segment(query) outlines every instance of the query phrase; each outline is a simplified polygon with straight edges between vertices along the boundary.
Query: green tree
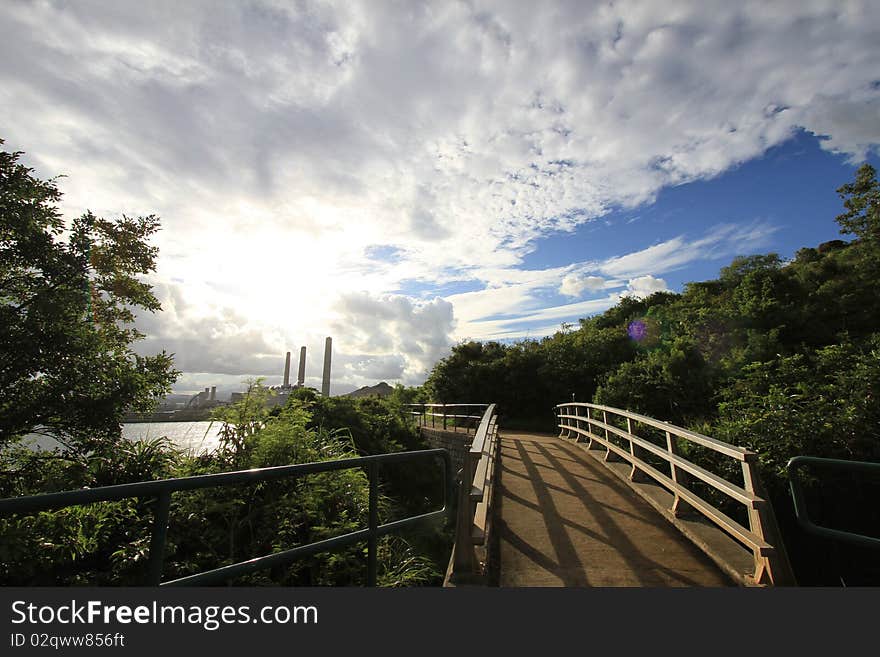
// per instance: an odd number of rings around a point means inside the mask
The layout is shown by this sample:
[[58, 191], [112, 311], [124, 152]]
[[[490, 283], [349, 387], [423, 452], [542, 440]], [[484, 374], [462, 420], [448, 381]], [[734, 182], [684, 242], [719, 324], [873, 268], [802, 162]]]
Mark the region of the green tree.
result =
[[240, 400], [227, 406], [221, 406], [214, 409], [211, 415], [213, 421], [221, 422], [221, 428], [219, 433], [220, 443], [217, 455], [218, 459], [232, 466], [238, 466], [245, 457], [250, 441], [265, 425], [270, 416], [270, 411], [268, 403], [275, 394], [273, 390], [263, 385], [263, 378], [247, 380], [248, 389]]
[[679, 339], [664, 349], [647, 352], [643, 357], [631, 362], [625, 362], [609, 374], [603, 385], [596, 390], [595, 399], [597, 403], [637, 411], [656, 418], [682, 425], [702, 419], [713, 411], [710, 370], [699, 350], [685, 339]]
[[0, 152], [0, 446], [33, 432], [52, 436], [68, 448], [68, 455], [83, 455], [96, 452], [119, 439], [123, 415], [128, 409], [149, 411], [155, 398], [167, 392], [177, 375], [169, 355], [141, 356], [132, 351], [132, 343], [143, 336], [133, 326], [136, 310], [157, 311], [161, 307], [142, 276], [154, 270], [157, 250], [147, 240], [160, 228], [156, 216], [107, 220], [87, 212], [66, 225], [57, 207], [61, 194], [54, 179], [43, 181], [19, 161], [22, 152]]
[[847, 212], [837, 215], [836, 220], [841, 227], [841, 233], [848, 234], [853, 234], [862, 239], [876, 242], [880, 237], [880, 188], [876, 176], [876, 171], [870, 164], [864, 164], [857, 172], [854, 182], [845, 184], [837, 190], [844, 202]]

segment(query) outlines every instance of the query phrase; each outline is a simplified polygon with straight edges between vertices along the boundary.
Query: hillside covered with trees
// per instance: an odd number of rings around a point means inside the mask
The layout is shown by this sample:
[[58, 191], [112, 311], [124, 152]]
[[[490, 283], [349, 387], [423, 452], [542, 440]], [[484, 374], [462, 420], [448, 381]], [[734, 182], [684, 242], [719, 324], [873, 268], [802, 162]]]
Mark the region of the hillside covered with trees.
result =
[[[573, 399], [633, 410], [757, 451], [763, 475], [781, 520], [792, 557], [805, 582], [834, 583], [835, 576], [824, 566], [839, 557], [824, 553], [831, 547], [804, 538], [793, 524], [785, 465], [790, 457], [802, 455], [880, 462], [880, 301], [876, 290], [880, 274], [880, 189], [874, 168], [866, 164], [859, 169], [853, 182], [838, 188], [846, 210], [835, 219], [851, 241], [836, 240], [800, 249], [790, 262], [773, 253], [735, 258], [715, 280], [689, 283], [681, 294], [658, 292], [644, 299], [624, 297], [615, 307], [541, 340], [526, 340], [512, 344], [469, 342], [458, 345], [435, 366], [426, 385], [437, 402], [498, 402], [504, 426], [526, 425], [553, 431], [552, 406]], [[824, 495], [816, 483], [810, 503], [818, 521], [876, 536], [878, 487], [870, 482], [854, 482], [850, 476], [824, 478]], [[872, 561], [871, 555], [851, 555], [854, 560]]]

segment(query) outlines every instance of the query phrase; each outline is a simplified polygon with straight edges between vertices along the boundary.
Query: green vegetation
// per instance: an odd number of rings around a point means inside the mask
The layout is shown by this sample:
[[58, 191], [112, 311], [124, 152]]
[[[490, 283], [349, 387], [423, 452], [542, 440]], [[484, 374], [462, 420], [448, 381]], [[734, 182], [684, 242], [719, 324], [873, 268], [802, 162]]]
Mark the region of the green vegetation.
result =
[[[541, 420], [546, 431], [553, 431], [552, 406], [573, 398], [636, 411], [755, 450], [801, 581], [819, 583], [837, 581], [822, 565], [833, 560], [827, 545], [807, 539], [794, 527], [784, 465], [791, 456], [802, 455], [880, 462], [880, 308], [876, 288], [880, 275], [880, 188], [873, 167], [864, 165], [853, 182], [838, 189], [847, 211], [836, 218], [842, 232], [856, 237], [851, 243], [838, 240], [798, 251], [793, 261], [785, 262], [776, 254], [734, 258], [716, 280], [688, 284], [682, 294], [657, 293], [645, 299], [625, 298], [603, 314], [581, 320], [574, 331], [568, 327], [547, 338], [510, 344], [468, 342], [455, 347], [449, 357], [436, 364], [427, 384], [436, 400], [466, 402], [498, 401], [504, 427]], [[874, 535], [880, 523], [876, 502], [867, 502], [873, 484], [828, 476], [813, 485], [809, 502], [817, 521]]]
[[67, 459], [84, 458], [85, 454], [114, 447], [120, 439], [119, 425], [126, 410], [150, 411], [155, 398], [168, 392], [177, 374], [167, 353], [142, 358], [130, 346], [142, 336], [132, 325], [135, 310], [157, 311], [160, 304], [139, 276], [154, 271], [157, 250], [146, 242], [160, 227], [156, 216], [107, 220], [87, 212], [66, 226], [56, 206], [61, 196], [54, 180], [42, 181], [32, 176], [32, 171], [18, 162], [22, 153], [0, 151], [0, 392], [0, 448], [34, 431], [54, 438], [67, 447]]
[[[326, 399], [307, 389], [270, 413], [259, 402], [271, 392], [255, 381], [243, 401], [217, 410], [223, 426], [221, 444], [215, 452], [189, 456], [178, 451], [164, 439], [147, 442], [124, 443], [124, 447], [89, 457], [87, 470], [75, 469], [63, 458], [43, 458], [21, 447], [2, 452], [3, 481], [0, 485], [0, 498], [88, 486], [92, 486], [338, 459], [419, 447], [416, 431], [406, 420], [406, 411], [393, 401]], [[163, 577], [172, 579], [361, 529], [368, 525], [368, 484], [365, 471], [354, 469], [253, 485], [207, 489], [174, 494]], [[152, 515], [149, 501], [128, 500], [67, 509], [30, 516], [0, 518], [0, 585], [142, 584], [146, 575]], [[409, 586], [437, 584], [441, 580], [452, 539], [439, 527], [379, 540], [379, 586]], [[361, 585], [366, 577], [365, 545], [304, 558], [288, 567], [265, 571], [233, 582], [248, 585]], [[442, 504], [440, 469], [427, 463], [423, 470], [408, 463], [405, 470], [388, 466], [381, 471], [379, 522], [436, 509]]]
[[[87, 213], [65, 226], [56, 207], [61, 195], [54, 181], [40, 181], [18, 161], [21, 153], [0, 152], [0, 498], [150, 480], [328, 460], [422, 447], [401, 403], [414, 393], [400, 389], [388, 400], [324, 399], [305, 389], [271, 412], [261, 402], [271, 392], [255, 381], [242, 402], [217, 409], [215, 420], [223, 424], [221, 445], [213, 454], [183, 454], [165, 439], [133, 443], [122, 438], [121, 424], [125, 411], [150, 412], [155, 399], [167, 393], [177, 374], [167, 353], [145, 358], [134, 353], [130, 344], [142, 337], [132, 325], [135, 310], [157, 311], [160, 305], [141, 276], [154, 270], [156, 251], [147, 241], [160, 225], [155, 216], [106, 220]], [[173, 495], [163, 578], [172, 579], [360, 529], [368, 525], [368, 484], [365, 472], [354, 469], [246, 486], [206, 489]], [[154, 501], [133, 499], [0, 519], [0, 585], [136, 585], [145, 582]], [[382, 539], [379, 544], [379, 584], [386, 586], [437, 584], [447, 561], [452, 538], [437, 528]], [[366, 545], [318, 555], [286, 567], [237, 580], [237, 584], [310, 585], [359, 585], [366, 580]], [[439, 467], [381, 468], [380, 522], [435, 509], [442, 503]], [[62, 446], [53, 451], [33, 451], [19, 442], [29, 432], [56, 438]]]

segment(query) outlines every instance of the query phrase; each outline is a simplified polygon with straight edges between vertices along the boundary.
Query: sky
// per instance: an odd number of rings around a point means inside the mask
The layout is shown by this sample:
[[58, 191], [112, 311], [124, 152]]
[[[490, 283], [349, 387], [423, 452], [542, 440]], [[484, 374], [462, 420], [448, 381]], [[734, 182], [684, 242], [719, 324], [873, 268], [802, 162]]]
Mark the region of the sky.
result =
[[416, 386], [457, 341], [537, 339], [614, 305], [622, 296], [681, 290], [685, 282], [713, 278], [734, 256], [773, 252], [789, 258], [800, 248], [840, 237], [834, 218], [843, 208], [836, 192], [865, 160], [878, 167], [880, 127], [880, 2], [860, 2], [357, 2], [122, 2], [12, 1], [0, 3], [0, 138], [43, 178], [59, 175], [66, 219], [90, 210], [104, 216], [158, 214], [157, 269], [149, 278], [163, 311], [139, 314], [140, 353], [174, 352], [180, 393], [217, 385], [220, 396], [261, 375], [269, 385], [281, 383], [285, 352], [308, 348], [306, 383], [319, 389], [325, 336], [333, 336], [332, 395], [384, 381]]

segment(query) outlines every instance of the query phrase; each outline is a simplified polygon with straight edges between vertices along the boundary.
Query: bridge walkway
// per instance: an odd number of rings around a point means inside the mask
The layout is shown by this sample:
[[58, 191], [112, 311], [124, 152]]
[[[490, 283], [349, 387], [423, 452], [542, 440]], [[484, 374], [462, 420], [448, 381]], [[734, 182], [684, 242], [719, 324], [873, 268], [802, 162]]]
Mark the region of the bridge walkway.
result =
[[504, 587], [553, 586], [583, 587], [592, 586], [645, 586], [649, 587], [686, 586], [729, 586], [733, 583], [700, 551], [594, 456], [571, 442], [549, 435], [518, 433], [501, 430], [500, 483], [497, 492], [497, 584]]

